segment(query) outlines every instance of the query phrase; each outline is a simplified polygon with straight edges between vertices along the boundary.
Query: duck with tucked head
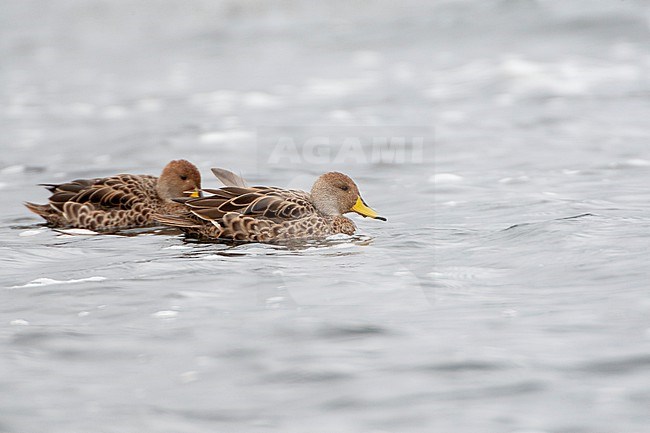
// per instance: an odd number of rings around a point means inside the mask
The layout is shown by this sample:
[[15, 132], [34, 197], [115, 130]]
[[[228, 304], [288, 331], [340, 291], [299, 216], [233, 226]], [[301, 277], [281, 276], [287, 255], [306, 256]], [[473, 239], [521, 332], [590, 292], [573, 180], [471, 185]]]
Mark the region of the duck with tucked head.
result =
[[303, 191], [261, 186], [252, 187], [228, 186], [218, 189], [204, 189], [203, 191], [212, 195], [200, 198], [176, 199], [185, 205], [187, 212], [183, 215], [155, 215], [156, 219], [164, 224], [179, 228], [192, 237], [207, 240], [226, 240], [273, 243], [298, 239], [315, 239], [337, 234], [353, 234], [356, 229], [354, 222], [343, 215], [350, 212], [355, 212], [363, 216], [386, 221], [364, 202], [354, 181], [346, 175], [338, 172], [331, 172], [322, 175], [317, 179], [309, 193]]
[[52, 193], [48, 204], [42, 205], [31, 203], [24, 203], [27, 208], [45, 219], [50, 226], [62, 228], [79, 228], [97, 231], [104, 231], [155, 226], [159, 223], [154, 218], [155, 213], [173, 214], [185, 212], [184, 206], [174, 201], [177, 197], [200, 197], [201, 179], [200, 173], [194, 165], [185, 160], [175, 160], [167, 164], [159, 177], [144, 175], [120, 174], [106, 178], [80, 179], [61, 184], [42, 184]]

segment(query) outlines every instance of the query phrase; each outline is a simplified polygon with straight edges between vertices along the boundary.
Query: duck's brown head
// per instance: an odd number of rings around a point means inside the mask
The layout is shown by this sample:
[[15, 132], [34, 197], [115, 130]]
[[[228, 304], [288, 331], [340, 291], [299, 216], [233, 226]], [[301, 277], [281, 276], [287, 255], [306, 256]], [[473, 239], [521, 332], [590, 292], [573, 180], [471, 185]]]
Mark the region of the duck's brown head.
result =
[[167, 164], [160, 175], [157, 186], [158, 194], [164, 199], [171, 200], [172, 198], [189, 197], [200, 197], [201, 175], [197, 168], [191, 163], [185, 160], [174, 160]]
[[351, 178], [344, 174], [337, 172], [330, 172], [320, 176], [313, 185], [311, 192], [312, 201], [317, 209], [324, 214], [332, 216], [338, 216], [350, 212], [355, 212], [365, 217], [369, 217], [385, 221], [386, 218], [379, 216], [374, 210], [367, 206], [361, 197], [357, 186]]

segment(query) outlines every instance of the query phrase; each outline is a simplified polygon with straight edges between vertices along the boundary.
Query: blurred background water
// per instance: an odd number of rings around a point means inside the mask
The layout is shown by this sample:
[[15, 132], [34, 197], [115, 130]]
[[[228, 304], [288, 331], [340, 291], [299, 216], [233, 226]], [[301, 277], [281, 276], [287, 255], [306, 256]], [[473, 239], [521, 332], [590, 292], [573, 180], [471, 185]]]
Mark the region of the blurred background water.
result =
[[[648, 281], [650, 149], [650, 7], [646, 1], [528, 0], [345, 1], [71, 0], [4, 0], [0, 2], [0, 238], [0, 431], [5, 432], [389, 432], [647, 432], [650, 425], [650, 304]], [[389, 219], [385, 222], [356, 219], [361, 236], [294, 248], [187, 243], [174, 231], [97, 236], [77, 235], [46, 229], [21, 206], [23, 201], [45, 202], [47, 194], [35, 184], [124, 172], [157, 174], [167, 161], [181, 157], [194, 161], [204, 174], [204, 186], [215, 187], [208, 168], [218, 165], [238, 171], [254, 183], [307, 188], [325, 170], [345, 171], [357, 181], [366, 201]], [[373, 136], [424, 137], [424, 153], [411, 160], [325, 157], [288, 164], [270, 160], [268, 148], [278, 136], [295, 138], [300, 153], [306, 137], [325, 136], [356, 136], [365, 153]]]

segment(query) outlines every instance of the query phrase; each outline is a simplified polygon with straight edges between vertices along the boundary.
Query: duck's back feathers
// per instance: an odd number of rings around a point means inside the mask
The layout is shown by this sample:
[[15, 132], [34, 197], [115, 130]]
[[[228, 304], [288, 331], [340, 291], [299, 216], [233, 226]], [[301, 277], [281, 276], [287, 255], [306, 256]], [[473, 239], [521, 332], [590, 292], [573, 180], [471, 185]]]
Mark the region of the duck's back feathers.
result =
[[50, 189], [53, 193], [49, 200], [51, 206], [59, 211], [63, 211], [63, 206], [69, 202], [92, 205], [95, 209], [110, 210], [123, 210], [130, 209], [138, 202], [150, 203], [156, 200], [156, 177], [143, 175], [142, 176], [124, 174], [100, 179], [84, 180], [78, 180], [64, 184], [54, 186]]

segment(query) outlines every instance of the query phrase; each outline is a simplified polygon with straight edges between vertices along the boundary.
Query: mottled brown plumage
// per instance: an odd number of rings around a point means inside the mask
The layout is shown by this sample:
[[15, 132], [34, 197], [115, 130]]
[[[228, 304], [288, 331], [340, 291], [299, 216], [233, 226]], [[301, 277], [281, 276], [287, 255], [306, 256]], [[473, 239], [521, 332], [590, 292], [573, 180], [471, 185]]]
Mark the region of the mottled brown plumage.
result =
[[156, 219], [164, 224], [180, 228], [190, 236], [205, 240], [212, 239], [252, 242], [279, 242], [297, 239], [322, 238], [335, 234], [353, 234], [356, 228], [353, 222], [342, 215], [348, 212], [356, 212], [364, 216], [385, 220], [365, 205], [354, 182], [346, 175], [334, 171], [320, 176], [312, 188], [311, 193], [274, 187], [247, 187], [229, 186], [218, 189], [206, 189], [202, 191], [212, 195], [200, 198], [176, 200], [187, 206], [185, 214], [167, 215], [156, 215]]
[[42, 217], [53, 227], [68, 228], [79, 228], [102, 231], [144, 227], [156, 225], [155, 213], [175, 214], [185, 212], [184, 206], [173, 201], [174, 198], [187, 197], [194, 191], [197, 195], [201, 185], [201, 178], [198, 169], [187, 160], [176, 160], [170, 162], [163, 170], [159, 178], [148, 175], [119, 174], [111, 177], [92, 179], [81, 179], [62, 184], [43, 184], [52, 193], [48, 204], [42, 205], [31, 203], [24, 203], [27, 208]]

